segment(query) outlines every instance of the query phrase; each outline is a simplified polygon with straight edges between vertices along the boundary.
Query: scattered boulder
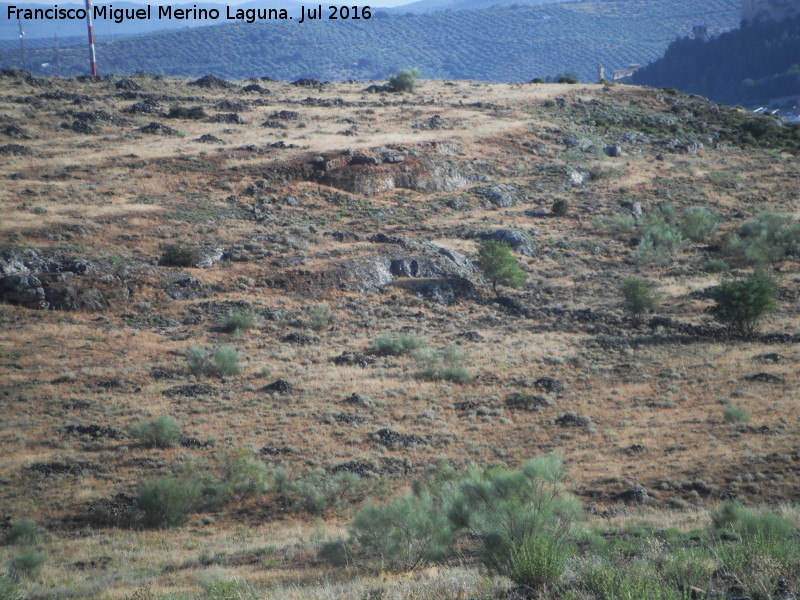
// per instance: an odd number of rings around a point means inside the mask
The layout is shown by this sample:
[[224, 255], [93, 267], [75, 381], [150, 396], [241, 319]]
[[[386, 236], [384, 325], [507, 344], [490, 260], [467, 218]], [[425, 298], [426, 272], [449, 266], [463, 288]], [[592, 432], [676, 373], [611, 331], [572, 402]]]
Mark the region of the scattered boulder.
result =
[[190, 398], [204, 397], [216, 395], [219, 392], [217, 388], [208, 384], [198, 383], [191, 383], [193, 384], [179, 385], [163, 391], [162, 394], [169, 398], [179, 397]]
[[370, 242], [375, 243], [390, 244], [394, 244], [405, 245], [405, 239], [395, 236], [390, 236], [383, 233], [377, 233], [373, 235], [366, 238]]
[[300, 114], [295, 111], [285, 110], [281, 110], [273, 113], [269, 116], [269, 119], [278, 120], [290, 120], [292, 121], [300, 119]]
[[785, 379], [781, 377], [764, 372], [754, 374], [742, 377], [742, 380], [754, 382], [771, 383], [778, 384], [785, 383]]
[[556, 424], [562, 427], [570, 427], [579, 428], [588, 427], [592, 421], [588, 417], [574, 414], [575, 413], [566, 413], [554, 420]]
[[282, 337], [281, 340], [282, 342], [298, 344], [299, 345], [309, 345], [317, 342], [317, 339], [302, 333], [296, 332], [292, 332]]
[[628, 504], [644, 504], [651, 501], [651, 497], [644, 487], [637, 487], [636, 488], [632, 488], [621, 493], [616, 496], [616, 500]]
[[355, 406], [362, 408], [371, 408], [374, 404], [371, 399], [365, 396], [361, 396], [356, 393], [352, 393], [351, 395], [345, 398], [341, 402], [344, 404]]
[[207, 268], [223, 259], [225, 252], [222, 248], [200, 248], [197, 252], [198, 259], [194, 266], [198, 268]]
[[27, 156], [33, 154], [29, 147], [18, 144], [7, 144], [0, 146], [0, 155], [11, 156]]
[[544, 390], [549, 393], [560, 393], [564, 391], [564, 385], [559, 381], [550, 377], [541, 377], [534, 382], [534, 386]]
[[574, 170], [570, 170], [568, 174], [569, 181], [573, 186], [577, 187], [581, 186], [591, 178], [590, 173], [583, 171]]
[[129, 91], [138, 91], [142, 89], [141, 85], [132, 79], [126, 78], [122, 78], [115, 83], [115, 88], [120, 90]]
[[322, 82], [316, 79], [312, 78], [301, 78], [294, 81], [290, 84], [299, 87], [310, 87], [321, 88], [329, 83], [327, 82]]
[[143, 126], [138, 129], [139, 132], [155, 135], [177, 135], [178, 133], [176, 130], [170, 127], [156, 121], [152, 121], [147, 125]]
[[197, 86], [203, 88], [214, 88], [227, 89], [236, 87], [236, 85], [224, 79], [218, 77], [212, 74], [209, 74], [187, 84], [190, 85]]
[[166, 276], [164, 283], [164, 288], [166, 295], [175, 300], [182, 300], [203, 298], [208, 297], [209, 293], [205, 285], [199, 280], [185, 273], [171, 273]]
[[236, 124], [241, 125], [246, 123], [235, 111], [230, 113], [218, 113], [212, 117], [211, 117], [210, 121], [215, 123]]
[[375, 360], [363, 354], [350, 351], [343, 351], [341, 354], [333, 359], [334, 364], [338, 366], [358, 366], [364, 368], [372, 364], [374, 364]]
[[484, 207], [488, 209], [507, 208], [520, 204], [516, 196], [516, 190], [513, 186], [506, 184], [499, 184], [494, 186], [488, 187], [478, 188], [473, 191], [482, 198]]
[[479, 296], [477, 288], [469, 279], [462, 277], [445, 277], [441, 278], [431, 278], [415, 279], [403, 282], [401, 287], [415, 293], [418, 297], [430, 299], [443, 306], [450, 306], [463, 299], [475, 298]]
[[195, 140], [196, 142], [203, 143], [223, 143], [223, 140], [211, 134], [204, 134]]
[[28, 140], [32, 139], [32, 137], [27, 130], [15, 125], [8, 125], [0, 129], [0, 133], [8, 137], [19, 140]]
[[548, 407], [553, 406], [551, 402], [541, 395], [530, 394], [522, 392], [514, 392], [506, 398], [505, 403], [509, 408], [536, 412]]
[[250, 93], [269, 94], [270, 90], [261, 86], [257, 84], [253, 83], [243, 87], [242, 90], [243, 92]]
[[425, 444], [426, 440], [414, 434], [402, 434], [387, 428], [383, 428], [374, 433], [370, 434], [370, 439], [388, 448], [405, 447], [412, 445], [418, 445]]
[[610, 157], [620, 157], [624, 154], [622, 148], [618, 145], [609, 145], [604, 148], [605, 154]]
[[264, 386], [263, 391], [285, 394], [293, 390], [293, 385], [283, 379], [277, 379], [277, 380], [268, 385]]
[[123, 434], [120, 430], [111, 427], [98, 425], [94, 424], [90, 425], [75, 425], [71, 424], [65, 426], [63, 429], [65, 433], [91, 437], [95, 439], [102, 438], [107, 438], [116, 439], [121, 438]]
[[491, 232], [475, 233], [473, 236], [483, 240], [491, 239], [492, 240], [504, 242], [511, 246], [517, 253], [526, 256], [535, 256], [536, 248], [529, 234], [520, 231], [505, 229], [498, 229]]
[[48, 307], [42, 282], [36, 277], [27, 273], [17, 273], [0, 278], [0, 298], [7, 302], [24, 306], [29, 308], [44, 309]]
[[372, 84], [362, 90], [365, 93], [391, 93], [395, 91], [393, 87], [388, 85], [384, 85]]
[[249, 105], [244, 102], [239, 102], [228, 99], [224, 99], [217, 102], [212, 106], [217, 110], [223, 112], [244, 112], [250, 110]]

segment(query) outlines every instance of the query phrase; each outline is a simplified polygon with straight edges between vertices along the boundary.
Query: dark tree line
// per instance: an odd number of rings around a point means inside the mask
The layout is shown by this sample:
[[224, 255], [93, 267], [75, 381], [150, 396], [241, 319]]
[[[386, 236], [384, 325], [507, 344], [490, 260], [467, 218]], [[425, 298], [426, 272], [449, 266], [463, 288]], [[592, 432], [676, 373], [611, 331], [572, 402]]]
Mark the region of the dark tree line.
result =
[[725, 33], [707, 42], [686, 38], [676, 40], [669, 47], [664, 56], [637, 72], [633, 78], [635, 83], [659, 87], [675, 87], [683, 91], [701, 95], [715, 101], [731, 105], [740, 104], [745, 105], [764, 104], [773, 99], [800, 94], [800, 17], [776, 22], [745, 24], [739, 29]]

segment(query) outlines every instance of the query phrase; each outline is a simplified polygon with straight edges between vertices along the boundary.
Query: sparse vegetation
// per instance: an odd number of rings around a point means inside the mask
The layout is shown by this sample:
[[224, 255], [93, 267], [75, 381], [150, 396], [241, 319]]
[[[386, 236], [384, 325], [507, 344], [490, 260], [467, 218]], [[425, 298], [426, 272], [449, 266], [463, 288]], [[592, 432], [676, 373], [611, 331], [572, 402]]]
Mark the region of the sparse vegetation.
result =
[[176, 243], [170, 243], [163, 247], [160, 259], [159, 264], [166, 266], [185, 267], [192, 267], [196, 265], [199, 260], [199, 254], [197, 249]]
[[558, 198], [553, 201], [551, 209], [552, 214], [555, 216], [566, 216], [569, 212], [569, 203], [566, 199], [562, 198]]
[[498, 285], [519, 288], [523, 286], [526, 280], [527, 276], [521, 265], [512, 252], [511, 246], [506, 242], [491, 240], [484, 240], [479, 243], [477, 263], [485, 278], [491, 282], [493, 292], [499, 297]]
[[734, 256], [751, 264], [760, 265], [777, 262], [795, 256], [800, 256], [800, 222], [792, 223], [787, 216], [771, 213], [762, 213], [757, 217], [744, 223], [735, 234], [729, 235], [725, 241], [726, 249]]
[[28, 549], [22, 553], [11, 558], [9, 562], [8, 570], [11, 577], [16, 580], [27, 579], [33, 579], [37, 577], [42, 567], [46, 560], [45, 554], [34, 549]]
[[694, 242], [706, 242], [714, 239], [720, 224], [720, 216], [705, 207], [696, 206], [694, 207], [689, 207], [683, 211], [679, 225], [681, 233], [684, 237]]
[[410, 68], [406, 68], [400, 70], [395, 74], [387, 78], [388, 85], [396, 92], [409, 92], [414, 91], [418, 77], [420, 76], [420, 72], [416, 69]]
[[713, 293], [715, 304], [711, 310], [716, 319], [724, 324], [734, 326], [742, 337], [749, 338], [753, 336], [761, 319], [767, 315], [775, 311], [777, 287], [771, 277], [761, 271], [757, 271], [748, 278], [723, 281]]
[[[28, 598], [112, 598], [189, 600], [198, 597], [485, 599], [524, 595], [541, 600], [656, 599], [735, 595], [766, 600], [800, 594], [793, 423], [799, 261], [791, 246], [798, 165], [784, 150], [734, 148], [732, 110], [674, 92], [617, 87], [426, 81], [424, 94], [367, 94], [363, 81], [253, 81], [200, 89], [174, 77], [46, 79], [0, 70], [2, 182], [0, 209], [0, 403], [3, 458], [0, 467], [0, 588]], [[720, 272], [746, 279], [754, 262], [781, 282], [773, 324], [745, 344], [710, 318]], [[484, 235], [513, 240], [513, 257], [530, 279], [522, 290], [496, 300], [470, 260]], [[164, 117], [171, 103], [202, 106], [206, 112], [240, 111], [245, 123], [185, 120], [186, 138], [142, 132], [139, 125]], [[677, 231], [685, 242], [662, 263], [633, 259], [643, 234], [655, 226]], [[629, 276], [662, 295], [656, 314], [626, 312], [618, 285]], [[198, 249], [203, 269], [158, 266], [162, 242]], [[30, 549], [47, 555], [36, 577], [11, 581], [10, 562]], [[558, 447], [571, 473], [551, 467], [526, 465], [524, 451]], [[568, 201], [570, 218], [552, 217], [556, 197]], [[225, 347], [243, 375], [226, 376]], [[624, 327], [629, 315], [650, 322], [652, 329]], [[567, 490], [577, 490], [587, 511], [576, 511]], [[728, 496], [742, 501], [734, 509], [718, 506]], [[315, 560], [316, 550], [346, 571]], [[730, 516], [708, 527], [717, 510]], [[761, 209], [782, 219], [750, 216]]]
[[234, 333], [246, 331], [255, 327], [256, 317], [255, 313], [251, 310], [233, 310], [225, 320], [222, 326], [223, 330], [230, 333]]
[[187, 355], [187, 365], [190, 373], [198, 377], [208, 376], [211, 377], [223, 377], [241, 374], [241, 367], [239, 363], [241, 356], [239, 352], [235, 348], [229, 347], [221, 347], [214, 350], [213, 354], [209, 354], [208, 350], [197, 347], [191, 347]]
[[167, 416], [162, 416], [149, 421], [143, 422], [136, 425], [131, 428], [131, 435], [146, 447], [165, 448], [173, 447], [179, 445], [183, 439], [183, 436], [178, 425], [175, 420]]
[[472, 377], [463, 365], [466, 353], [456, 346], [449, 346], [442, 350], [437, 350], [430, 348], [421, 348], [414, 353], [414, 358], [422, 369], [422, 375], [427, 378], [435, 380], [444, 380], [462, 384], [470, 383]]
[[200, 501], [201, 489], [194, 481], [169, 476], [143, 482], [139, 484], [136, 500], [136, 506], [137, 512], [135, 521], [145, 527], [160, 529], [176, 527], [185, 523]]
[[308, 314], [309, 322], [312, 328], [317, 331], [320, 331], [326, 328], [330, 323], [333, 317], [332, 311], [328, 305], [323, 303], [318, 303], [309, 309]]
[[749, 421], [750, 417], [749, 413], [745, 410], [736, 406], [730, 405], [723, 408], [723, 416], [726, 423], [745, 423]]
[[656, 307], [659, 298], [652, 288], [648, 281], [640, 278], [630, 277], [624, 279], [620, 287], [621, 295], [622, 293], [625, 308], [634, 323], [638, 325], [641, 321], [642, 316], [646, 313], [651, 311]]
[[387, 356], [396, 356], [408, 354], [424, 346], [427, 342], [422, 338], [408, 334], [400, 334], [396, 335], [386, 334], [382, 334], [373, 340], [373, 348], [377, 354]]
[[38, 530], [36, 522], [31, 519], [22, 519], [13, 522], [5, 536], [5, 544], [16, 544], [37, 545], [41, 540], [41, 535]]

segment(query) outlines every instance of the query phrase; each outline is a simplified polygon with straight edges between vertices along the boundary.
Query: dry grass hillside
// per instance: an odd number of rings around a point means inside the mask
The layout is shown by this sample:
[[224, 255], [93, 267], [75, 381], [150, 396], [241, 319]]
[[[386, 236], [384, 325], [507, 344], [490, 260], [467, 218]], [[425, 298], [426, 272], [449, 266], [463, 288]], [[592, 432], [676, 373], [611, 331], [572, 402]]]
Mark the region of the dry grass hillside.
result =
[[[146, 76], [104, 81], [43, 79], [3, 72], [0, 85], [0, 536], [23, 518], [36, 520], [45, 563], [20, 585], [29, 598], [240, 598], [243, 587], [214, 597], [214, 584], [244, 581], [265, 597], [368, 598], [487, 598], [505, 585], [464, 558], [451, 567], [380, 578], [329, 567], [315, 550], [344, 531], [355, 509], [369, 496], [389, 499], [444, 458], [456, 469], [503, 464], [516, 468], [528, 458], [559, 450], [568, 469], [566, 485], [600, 527], [641, 522], [687, 530], [707, 523], [706, 509], [729, 499], [776, 506], [800, 502], [800, 343], [800, 269], [796, 254], [772, 256], [764, 266], [778, 283], [777, 306], [752, 339], [741, 340], [709, 315], [714, 285], [753, 272], [755, 262], [729, 248], [725, 237], [765, 211], [800, 218], [800, 165], [779, 138], [738, 136], [744, 114], [675, 93], [617, 85], [504, 84], [422, 81], [414, 93], [364, 92], [365, 83], [187, 81]], [[181, 527], [163, 530], [128, 523], [139, 483], [190, 469], [225, 470], [234, 456], [253, 456], [270, 469], [268, 488], [192, 513]], [[642, 229], [629, 214], [642, 208], [641, 224], [665, 202], [676, 223], [687, 207], [705, 206], [720, 216], [719, 234], [647, 254], [641, 250]], [[514, 242], [528, 281], [519, 290], [501, 286], [498, 299], [473, 264], [481, 234], [497, 232]], [[661, 298], [638, 325], [624, 311], [619, 286], [626, 277], [646, 278]], [[182, 432], [163, 447], [150, 447], [135, 426], [160, 417], [171, 417]], [[401, 335], [430, 350], [393, 355], [384, 346]], [[3, 566], [21, 551], [8, 543], [0, 548]], [[552, 214], [555, 200], [566, 200], [566, 215]]]

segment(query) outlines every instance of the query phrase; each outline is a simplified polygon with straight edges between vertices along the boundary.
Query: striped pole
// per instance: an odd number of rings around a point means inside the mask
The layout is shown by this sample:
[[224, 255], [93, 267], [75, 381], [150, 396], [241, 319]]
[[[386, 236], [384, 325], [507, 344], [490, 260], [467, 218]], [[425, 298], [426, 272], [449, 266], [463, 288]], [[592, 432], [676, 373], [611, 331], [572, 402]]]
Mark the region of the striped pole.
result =
[[92, 7], [91, 0], [85, 0], [87, 19], [88, 34], [90, 54], [91, 75], [95, 77], [97, 76], [97, 68], [93, 33], [92, 16]]

